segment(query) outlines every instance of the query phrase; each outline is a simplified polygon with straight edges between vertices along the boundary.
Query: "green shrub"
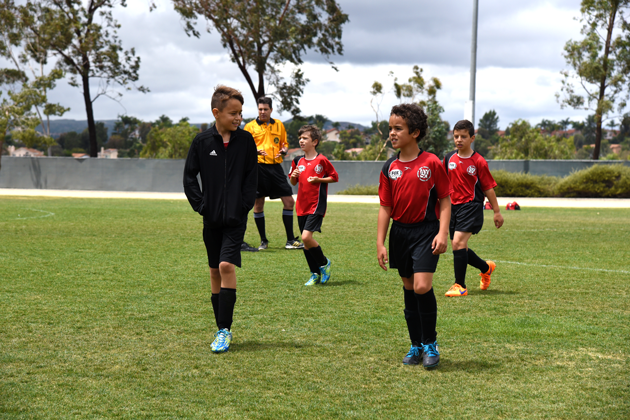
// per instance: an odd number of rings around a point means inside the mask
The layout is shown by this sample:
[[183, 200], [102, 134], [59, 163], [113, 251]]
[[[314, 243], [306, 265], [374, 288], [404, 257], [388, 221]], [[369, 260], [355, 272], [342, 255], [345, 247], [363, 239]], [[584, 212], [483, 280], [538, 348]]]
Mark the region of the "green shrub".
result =
[[378, 185], [365, 185], [357, 184], [342, 191], [335, 193], [341, 195], [378, 195]]
[[603, 165], [599, 164], [583, 170], [574, 172], [560, 181], [556, 187], [556, 195], [563, 197], [593, 197], [616, 198], [630, 198], [630, 168], [621, 164], [611, 165]]
[[542, 175], [533, 175], [525, 173], [514, 173], [503, 170], [499, 170], [491, 172], [498, 185], [495, 189], [496, 195], [502, 197], [549, 197], [554, 195], [554, 186], [559, 181], [557, 177]]

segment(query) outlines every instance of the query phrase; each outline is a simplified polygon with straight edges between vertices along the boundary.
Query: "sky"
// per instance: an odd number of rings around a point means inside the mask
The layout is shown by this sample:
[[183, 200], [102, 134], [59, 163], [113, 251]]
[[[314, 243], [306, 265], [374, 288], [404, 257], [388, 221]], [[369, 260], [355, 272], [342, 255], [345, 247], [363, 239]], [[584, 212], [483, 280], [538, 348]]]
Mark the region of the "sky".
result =
[[[316, 53], [307, 54], [302, 69], [309, 80], [300, 102], [303, 115], [323, 114], [333, 121], [346, 121], [369, 125], [376, 117], [371, 105], [369, 92], [374, 81], [380, 81], [388, 92], [380, 104], [380, 119], [387, 118], [389, 109], [398, 102], [391, 90], [393, 79], [387, 75], [391, 72], [402, 81], [410, 77], [413, 65], [420, 65], [426, 77], [438, 77], [444, 85], [437, 98], [445, 109], [443, 118], [453, 124], [464, 117], [464, 108], [469, 95], [473, 0], [370, 0], [337, 0], [350, 20], [343, 28], [344, 55], [330, 57], [340, 71], [336, 71]], [[579, 0], [479, 0], [476, 112], [477, 121], [488, 110], [497, 110], [501, 129], [520, 117], [536, 124], [542, 119], [584, 119], [587, 112], [561, 108], [554, 95], [560, 91], [562, 77], [560, 71], [567, 68], [563, 56], [563, 48], [568, 39], [580, 39]], [[245, 96], [244, 118], [257, 116], [254, 99], [240, 72], [221, 45], [218, 34], [203, 31], [200, 38], [189, 37], [184, 33], [182, 22], [168, 0], [157, 0], [157, 10], [149, 12], [149, 0], [131, 0], [126, 8], [117, 7], [113, 14], [121, 25], [119, 35], [125, 49], [134, 48], [141, 61], [139, 84], [149, 88], [151, 93], [119, 90], [124, 93], [120, 103], [101, 96], [94, 104], [96, 119], [114, 119], [122, 113], [150, 121], [164, 114], [176, 121], [185, 116], [195, 123], [211, 121], [210, 99], [215, 85], [224, 84], [240, 89]], [[81, 91], [61, 81], [51, 95], [51, 100], [72, 108], [63, 118], [86, 120]], [[290, 114], [276, 115], [283, 120], [290, 118]]]

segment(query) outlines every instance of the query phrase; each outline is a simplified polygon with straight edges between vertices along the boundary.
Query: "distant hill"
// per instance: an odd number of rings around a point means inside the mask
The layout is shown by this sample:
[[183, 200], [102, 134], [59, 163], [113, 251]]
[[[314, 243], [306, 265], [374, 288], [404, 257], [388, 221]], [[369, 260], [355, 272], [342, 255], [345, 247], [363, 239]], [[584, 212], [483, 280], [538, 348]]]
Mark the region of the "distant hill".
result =
[[[58, 119], [56, 120], [50, 120], [50, 127], [52, 138], [57, 138], [64, 133], [73, 131], [80, 133], [87, 129], [87, 120]], [[357, 123], [339, 121], [340, 129], [345, 130], [351, 125], [360, 130], [360, 131], [364, 131], [367, 127]], [[108, 130], [108, 136], [112, 134], [115, 124], [118, 120], [96, 120], [96, 122], [103, 122]], [[331, 129], [333, 122], [329, 120], [324, 124], [324, 130]], [[285, 125], [290, 123], [293, 119], [289, 119], [283, 122]], [[202, 123], [190, 123], [200, 128]], [[36, 128], [41, 131], [41, 125]]]

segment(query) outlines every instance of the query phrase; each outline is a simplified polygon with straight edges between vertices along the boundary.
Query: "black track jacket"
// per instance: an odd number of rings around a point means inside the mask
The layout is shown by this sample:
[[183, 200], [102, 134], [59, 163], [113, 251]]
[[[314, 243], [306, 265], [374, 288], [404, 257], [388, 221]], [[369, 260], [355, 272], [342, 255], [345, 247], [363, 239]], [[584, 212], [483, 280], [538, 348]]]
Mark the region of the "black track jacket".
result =
[[[236, 226], [246, 221], [248, 212], [253, 208], [257, 187], [257, 150], [255, 142], [251, 134], [239, 128], [231, 134], [227, 149], [224, 146], [222, 137], [218, 132], [215, 125], [195, 137], [189, 150], [184, 169], [183, 183], [185, 193], [193, 209], [203, 216], [204, 223], [212, 228], [231, 227]], [[197, 179], [199, 173], [201, 180], [202, 190]]]

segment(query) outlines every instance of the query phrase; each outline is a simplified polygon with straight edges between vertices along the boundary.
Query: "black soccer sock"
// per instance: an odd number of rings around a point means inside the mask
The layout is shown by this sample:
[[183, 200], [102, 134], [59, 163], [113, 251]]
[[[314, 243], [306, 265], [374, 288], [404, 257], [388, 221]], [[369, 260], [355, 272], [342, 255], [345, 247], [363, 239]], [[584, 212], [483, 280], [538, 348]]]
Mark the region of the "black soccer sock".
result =
[[490, 268], [488, 264], [483, 260], [479, 257], [477, 256], [473, 250], [469, 248], [467, 253], [468, 255], [468, 264], [480, 270], [484, 274], [488, 272]]
[[314, 258], [314, 260], [318, 266], [319, 267], [325, 266], [327, 264], [327, 260], [322, 251], [321, 246], [318, 246], [313, 248], [309, 248], [309, 251]]
[[211, 296], [211, 301], [213, 309], [215, 320], [216, 323], [218, 328], [219, 320], [218, 322], [219, 316], [219, 302], [220, 298], [218, 293], [214, 294], [214, 292]]
[[253, 212], [255, 222], [260, 236], [261, 237], [261, 241], [267, 241], [267, 239], [265, 229], [265, 219], [264, 212], [257, 213]]
[[234, 308], [236, 300], [236, 289], [226, 288], [221, 288], [219, 295], [219, 307], [218, 326], [219, 330], [224, 329], [230, 330], [233, 320], [233, 316]]
[[418, 302], [415, 296], [414, 290], [408, 290], [403, 287], [404, 293], [404, 298], [405, 306], [404, 313], [408, 329], [411, 342], [413, 346], [420, 346], [422, 343], [422, 326], [418, 309]]
[[309, 269], [311, 272], [319, 275], [320, 273], [319, 267], [316, 262], [314, 257], [310, 251], [304, 247], [303, 251], [309, 267]]
[[437, 334], [436, 330], [437, 312], [437, 303], [433, 289], [432, 287], [428, 292], [422, 295], [415, 294], [418, 306], [418, 310], [420, 317], [422, 328], [422, 343], [425, 344], [435, 343]]
[[453, 251], [454, 264], [455, 282], [461, 286], [461, 287], [466, 288], [465, 281], [466, 273], [468, 262], [468, 254], [466, 249], [462, 249]]
[[287, 241], [291, 241], [295, 239], [296, 237], [294, 236], [293, 229], [293, 210], [289, 210], [283, 209], [282, 216], [283, 221], [287, 237]]

